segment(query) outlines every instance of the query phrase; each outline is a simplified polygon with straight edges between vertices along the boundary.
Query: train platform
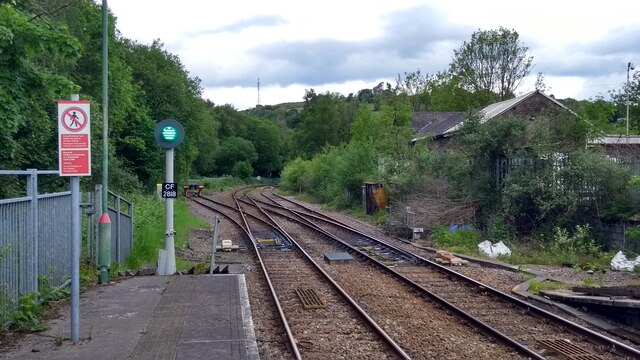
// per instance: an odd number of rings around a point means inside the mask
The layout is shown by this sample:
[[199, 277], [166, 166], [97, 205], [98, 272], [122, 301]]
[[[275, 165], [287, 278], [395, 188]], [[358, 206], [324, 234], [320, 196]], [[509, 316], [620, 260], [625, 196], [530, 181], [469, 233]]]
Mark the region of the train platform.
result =
[[217, 275], [194, 275], [134, 277], [85, 292], [81, 295], [81, 339], [76, 345], [70, 342], [70, 315], [68, 307], [62, 311], [58, 319], [52, 320], [48, 331], [27, 335], [17, 347], [1, 354], [0, 359], [140, 359], [168, 360], [193, 359], [259, 359], [244, 274], [222, 274]]

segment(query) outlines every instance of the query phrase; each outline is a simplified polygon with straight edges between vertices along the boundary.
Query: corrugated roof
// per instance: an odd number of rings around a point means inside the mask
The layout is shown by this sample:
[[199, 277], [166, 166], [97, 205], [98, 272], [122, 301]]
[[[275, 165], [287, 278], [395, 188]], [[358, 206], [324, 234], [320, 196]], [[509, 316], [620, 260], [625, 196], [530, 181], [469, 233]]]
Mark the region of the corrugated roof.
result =
[[414, 112], [412, 125], [416, 133], [416, 138], [421, 138], [428, 134], [436, 136], [441, 135], [446, 130], [464, 120], [464, 112], [434, 112], [422, 111], [420, 112]]
[[[516, 106], [527, 99], [538, 93], [552, 102], [576, 116], [578, 116], [575, 112], [565, 106], [554, 98], [549, 96], [538, 90], [535, 90], [511, 99], [488, 105], [479, 112], [482, 116], [480, 122], [483, 123], [502, 114]], [[444, 131], [443, 135], [451, 134], [461, 128], [463, 121]]]
[[640, 136], [631, 136], [627, 137], [626, 135], [607, 135], [602, 137], [590, 140], [588, 143], [590, 144], [611, 145], [628, 145], [626, 144], [636, 145], [640, 144]]
[[[448, 136], [460, 129], [464, 121], [464, 113], [460, 112], [414, 112], [414, 117], [413, 126], [417, 131], [416, 137], [411, 142], [424, 138], [428, 134], [435, 136]], [[491, 104], [480, 110], [480, 114], [482, 114], [481, 123], [485, 122], [504, 113], [525, 100], [538, 93], [559, 106], [577, 116], [577, 114], [555, 99], [538, 90], [535, 90], [511, 99]], [[417, 125], [426, 124], [418, 130]]]

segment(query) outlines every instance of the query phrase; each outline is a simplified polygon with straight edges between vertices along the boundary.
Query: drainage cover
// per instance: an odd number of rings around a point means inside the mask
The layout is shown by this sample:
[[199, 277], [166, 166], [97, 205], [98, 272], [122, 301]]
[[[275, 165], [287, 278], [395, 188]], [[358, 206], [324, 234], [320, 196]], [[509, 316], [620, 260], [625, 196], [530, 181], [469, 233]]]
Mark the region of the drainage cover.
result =
[[304, 289], [298, 288], [294, 290], [299, 297], [303, 304], [303, 308], [308, 309], [314, 309], [325, 308], [326, 306], [313, 289]]
[[603, 358], [584, 349], [572, 343], [567, 340], [561, 339], [537, 339], [537, 341], [546, 347], [559, 353], [571, 359], [582, 360], [603, 360]]

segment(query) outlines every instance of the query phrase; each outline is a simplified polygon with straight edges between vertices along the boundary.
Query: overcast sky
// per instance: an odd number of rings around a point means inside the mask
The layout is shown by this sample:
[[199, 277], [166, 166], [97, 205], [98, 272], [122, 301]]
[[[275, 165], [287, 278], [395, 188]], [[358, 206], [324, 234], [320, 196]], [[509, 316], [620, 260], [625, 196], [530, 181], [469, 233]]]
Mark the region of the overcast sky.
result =
[[640, 64], [640, 0], [616, 0], [585, 2], [565, 0], [527, 2], [510, 0], [459, 1], [453, 0], [367, 0], [280, 1], [142, 0], [108, 0], [109, 7], [117, 18], [117, 26], [123, 37], [147, 44], [159, 38], [169, 51], [178, 55], [189, 72], [202, 80], [205, 96], [217, 104], [231, 104], [240, 110], [255, 106], [257, 99], [256, 81], [260, 78], [260, 101], [262, 105], [302, 100], [305, 89], [313, 88], [318, 92], [331, 91], [346, 94], [374, 86], [381, 81], [388, 81], [394, 86], [397, 74], [416, 70], [431, 73], [447, 69], [454, 50], [477, 29], [495, 29], [502, 26], [516, 30], [534, 58], [532, 74], [518, 90], [518, 94], [531, 91], [538, 71], [544, 73], [547, 86], [557, 98], [589, 98], [621, 87], [626, 80], [627, 62]]

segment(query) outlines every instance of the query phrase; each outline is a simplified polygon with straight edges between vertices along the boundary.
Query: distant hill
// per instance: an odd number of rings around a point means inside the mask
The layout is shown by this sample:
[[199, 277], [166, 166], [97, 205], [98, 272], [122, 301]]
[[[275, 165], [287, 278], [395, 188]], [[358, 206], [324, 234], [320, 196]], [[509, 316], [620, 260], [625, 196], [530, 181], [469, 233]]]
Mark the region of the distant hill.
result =
[[291, 102], [283, 103], [272, 105], [262, 105], [254, 107], [249, 109], [243, 110], [245, 112], [251, 112], [255, 110], [261, 109], [274, 110], [272, 109], [282, 108], [286, 110], [294, 109], [300, 111], [302, 111], [303, 105], [304, 107], [304, 103], [305, 102], [302, 101], [298, 102]]
[[274, 105], [264, 105], [244, 110], [242, 112], [259, 118], [271, 120], [283, 129], [289, 128], [290, 129], [296, 127], [300, 121], [300, 114], [304, 106], [304, 102], [290, 102]]

